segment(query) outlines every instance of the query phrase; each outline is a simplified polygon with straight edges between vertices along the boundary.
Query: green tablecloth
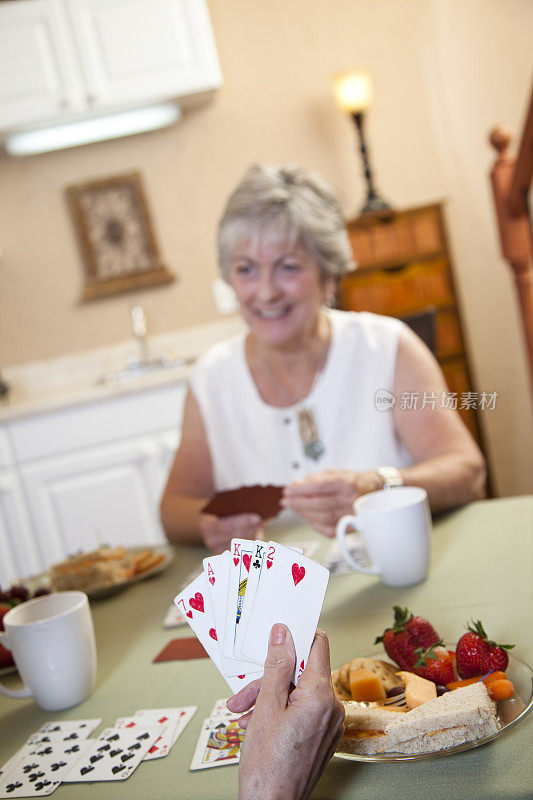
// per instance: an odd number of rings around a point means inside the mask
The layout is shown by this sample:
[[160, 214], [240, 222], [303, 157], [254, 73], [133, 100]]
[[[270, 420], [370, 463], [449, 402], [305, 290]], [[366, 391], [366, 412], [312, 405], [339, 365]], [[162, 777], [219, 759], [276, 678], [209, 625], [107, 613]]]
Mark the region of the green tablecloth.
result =
[[[40, 711], [32, 701], [13, 700], [0, 696], [0, 765], [24, 742], [28, 735], [49, 719], [103, 717], [103, 725], [112, 725], [117, 717], [132, 714], [139, 708], [192, 705], [200, 708], [168, 757], [142, 764], [127, 781], [110, 783], [61, 785], [54, 794], [56, 800], [97, 798], [216, 799], [237, 797], [237, 769], [234, 765], [190, 773], [189, 766], [202, 723], [217, 698], [229, 696], [227, 686], [208, 659], [152, 664], [152, 659], [170, 639], [191, 635], [188, 628], [165, 630], [161, 623], [177, 587], [206, 554], [200, 549], [176, 548], [176, 558], [164, 572], [92, 605], [98, 648], [98, 678], [95, 693], [79, 707], [55, 714]], [[447, 642], [455, 642], [468, 618], [482, 618], [490, 635], [517, 645], [512, 653], [533, 666], [533, 496], [477, 502], [441, 518], [435, 525], [433, 554], [429, 579], [422, 585], [405, 589], [386, 588], [376, 578], [355, 574], [331, 578], [320, 624], [329, 634], [333, 667], [373, 650], [374, 637], [390, 622], [393, 604], [407, 605], [412, 611], [427, 616]], [[454, 755], [422, 761], [382, 764], [349, 762], [333, 757], [313, 794], [313, 798], [356, 798], [360, 800], [412, 800], [428, 796], [431, 800], [533, 798], [533, 713], [486, 746]], [[309, 528], [300, 528], [272, 538], [297, 542], [316, 538]], [[328, 545], [322, 538], [318, 559]]]

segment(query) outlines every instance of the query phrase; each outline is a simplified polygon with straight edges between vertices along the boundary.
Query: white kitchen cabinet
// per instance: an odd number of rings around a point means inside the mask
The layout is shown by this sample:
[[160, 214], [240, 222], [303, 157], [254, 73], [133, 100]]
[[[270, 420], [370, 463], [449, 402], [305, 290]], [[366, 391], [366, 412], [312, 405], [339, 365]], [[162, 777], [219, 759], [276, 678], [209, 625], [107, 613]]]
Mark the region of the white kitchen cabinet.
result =
[[79, 550], [91, 550], [102, 544], [135, 546], [163, 544], [166, 540], [159, 522], [158, 506], [164, 474], [160, 466], [160, 444], [154, 437], [147, 436], [51, 458], [41, 459], [20, 469], [36, 534], [43, 556], [44, 568]]
[[89, 103], [96, 108], [177, 97], [207, 90], [220, 85], [220, 72], [213, 38], [205, 4], [196, 0], [67, 0], [76, 44], [88, 93]]
[[17, 579], [28, 574], [37, 574], [42, 571], [42, 558], [32, 526], [20, 477], [17, 468], [12, 467], [0, 470], [0, 586], [6, 588]]
[[182, 380], [177, 383], [116, 395], [90, 403], [83, 403], [7, 421], [0, 430], [0, 583], [39, 572], [76, 551], [93, 549], [102, 543], [131, 546], [156, 545], [166, 541], [159, 519], [159, 501], [179, 437], [180, 422], [187, 384]]
[[0, 3], [0, 130], [10, 131], [27, 126], [58, 124], [214, 89], [221, 84], [221, 72], [205, 0], [8, 0]]
[[19, 0], [15, 2], [4, 2], [0, 4], [0, 127], [4, 130], [79, 111], [85, 104], [85, 94], [82, 89], [79, 72], [69, 26], [61, 0]]

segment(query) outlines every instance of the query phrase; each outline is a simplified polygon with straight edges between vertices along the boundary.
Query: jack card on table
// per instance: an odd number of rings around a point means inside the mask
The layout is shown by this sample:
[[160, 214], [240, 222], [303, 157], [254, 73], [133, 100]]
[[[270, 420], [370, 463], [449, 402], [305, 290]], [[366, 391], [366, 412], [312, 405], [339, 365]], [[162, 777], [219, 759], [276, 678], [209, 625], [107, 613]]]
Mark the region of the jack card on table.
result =
[[227, 718], [221, 716], [204, 720], [200, 735], [190, 767], [191, 770], [195, 770], [228, 765], [238, 763], [245, 732], [237, 724], [237, 717]]
[[318, 623], [328, 583], [329, 571], [319, 564], [287, 547], [274, 542], [268, 542], [264, 562], [244, 636], [241, 651], [243, 656], [258, 663], [264, 664], [267, 655], [270, 630], [275, 623], [284, 623], [290, 630], [293, 638], [296, 652], [296, 666], [293, 680], [295, 684], [305, 667]]

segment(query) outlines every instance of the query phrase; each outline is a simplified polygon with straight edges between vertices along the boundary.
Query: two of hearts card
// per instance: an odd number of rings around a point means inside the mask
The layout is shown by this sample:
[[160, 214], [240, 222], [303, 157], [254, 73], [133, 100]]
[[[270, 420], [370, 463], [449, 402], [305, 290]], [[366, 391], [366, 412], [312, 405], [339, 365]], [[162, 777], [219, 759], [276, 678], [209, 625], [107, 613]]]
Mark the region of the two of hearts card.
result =
[[329, 576], [328, 570], [303, 554], [300, 548], [292, 548], [272, 541], [268, 542], [235, 538], [231, 540], [231, 549], [221, 554], [207, 557], [203, 562], [203, 572], [175, 597], [174, 601], [234, 694], [253, 680], [262, 676], [271, 628], [275, 623], [284, 623], [291, 631], [296, 652], [296, 664], [293, 679], [295, 684], [305, 668], [316, 630], [326, 592]]

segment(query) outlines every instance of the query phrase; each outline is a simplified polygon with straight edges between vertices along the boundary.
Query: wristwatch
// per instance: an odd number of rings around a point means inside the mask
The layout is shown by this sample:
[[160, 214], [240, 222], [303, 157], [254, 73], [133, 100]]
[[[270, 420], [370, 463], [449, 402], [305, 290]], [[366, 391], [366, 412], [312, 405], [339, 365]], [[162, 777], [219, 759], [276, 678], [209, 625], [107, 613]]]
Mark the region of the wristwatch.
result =
[[376, 471], [383, 480], [383, 488], [390, 488], [404, 485], [403, 479], [398, 469], [391, 466], [384, 466], [376, 469]]

